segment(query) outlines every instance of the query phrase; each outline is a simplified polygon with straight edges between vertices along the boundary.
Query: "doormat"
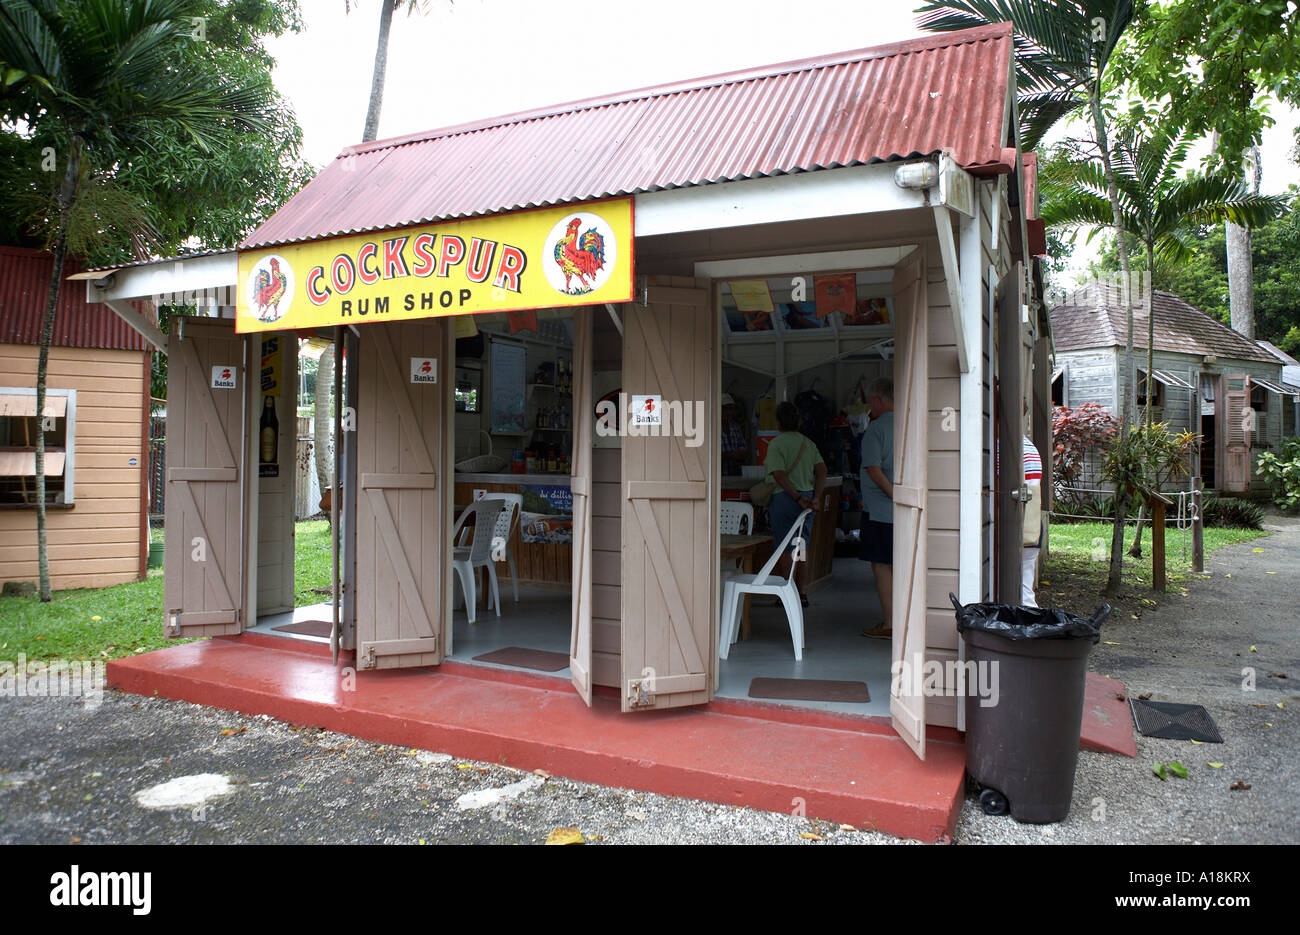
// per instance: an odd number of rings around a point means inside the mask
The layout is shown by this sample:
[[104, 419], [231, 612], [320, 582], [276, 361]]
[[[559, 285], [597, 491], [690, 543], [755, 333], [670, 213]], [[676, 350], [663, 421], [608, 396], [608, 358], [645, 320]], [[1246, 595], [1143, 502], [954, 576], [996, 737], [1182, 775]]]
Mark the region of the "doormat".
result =
[[1213, 743], [1222, 743], [1223, 739], [1216, 725], [1203, 706], [1191, 704], [1159, 702], [1129, 698], [1132, 715], [1137, 729], [1142, 735], [1161, 739], [1190, 740]]
[[748, 694], [752, 698], [852, 703], [866, 703], [870, 701], [867, 683], [858, 681], [780, 678], [756, 678], [751, 681]]
[[304, 635], [327, 638], [331, 635], [332, 625], [331, 621], [311, 620], [295, 622], [273, 627], [272, 630]]
[[516, 647], [508, 647], [485, 654], [473, 657], [474, 661], [552, 672], [559, 671], [569, 666], [569, 656], [563, 653]]

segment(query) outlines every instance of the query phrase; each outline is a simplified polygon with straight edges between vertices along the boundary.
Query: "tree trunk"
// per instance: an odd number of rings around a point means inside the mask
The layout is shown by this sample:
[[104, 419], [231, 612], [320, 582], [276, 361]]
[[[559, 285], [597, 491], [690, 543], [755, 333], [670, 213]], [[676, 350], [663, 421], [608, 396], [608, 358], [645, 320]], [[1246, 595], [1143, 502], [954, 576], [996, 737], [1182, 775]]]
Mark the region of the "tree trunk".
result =
[[383, 0], [380, 17], [380, 25], [373, 70], [371, 92], [362, 140], [364, 142], [376, 140], [385, 83], [389, 37], [395, 4], [395, 0]]
[[48, 602], [52, 599], [47, 536], [44, 415], [49, 354], [52, 341], [54, 322], [62, 285], [62, 274], [66, 255], [68, 230], [71, 209], [76, 200], [80, 170], [81, 144], [79, 136], [74, 132], [70, 137], [68, 162], [58, 196], [59, 225], [53, 253], [53, 265], [41, 329], [36, 381], [35, 419], [37, 425], [35, 459], [36, 505], [39, 593], [41, 602]]
[[[1133, 368], [1133, 309], [1131, 291], [1131, 271], [1127, 242], [1123, 234], [1123, 225], [1117, 185], [1114, 178], [1105, 123], [1100, 103], [1101, 76], [1099, 67], [1097, 76], [1089, 89], [1089, 102], [1092, 115], [1096, 140], [1101, 156], [1121, 264], [1127, 324], [1127, 342], [1123, 361], [1124, 383], [1121, 410], [1121, 441], [1126, 441], [1132, 421], [1133, 404], [1136, 388], [1135, 374]], [[1127, 511], [1128, 491], [1117, 487], [1114, 498], [1115, 510], [1106, 593], [1113, 594], [1118, 591], [1122, 575], [1124, 519]]]
[[[1230, 324], [1231, 328], [1253, 341], [1255, 330], [1253, 299], [1253, 266], [1251, 252], [1251, 232], [1249, 228], [1225, 221], [1225, 235], [1230, 307]], [[1247, 179], [1251, 184], [1254, 193], [1258, 195], [1261, 181], [1260, 153], [1258, 147], [1252, 147], [1246, 162]]]
[[332, 443], [332, 416], [331, 409], [334, 381], [334, 346], [332, 342], [321, 354], [318, 366], [314, 402], [314, 439], [313, 443], [317, 476], [322, 496], [332, 485], [333, 466]]
[[[1144, 410], [1144, 422], [1149, 433], [1152, 423], [1152, 403], [1154, 392], [1154, 307], [1153, 292], [1149, 281], [1146, 290], [1146, 298], [1148, 322], [1148, 343], [1146, 393], [1146, 400]], [[1134, 538], [1128, 553], [1131, 557], [1140, 558], [1142, 554], [1141, 544], [1144, 520], [1146, 515], [1146, 503], [1140, 506]], [[1154, 243], [1149, 241], [1145, 244], [1146, 250], [1147, 267], [1150, 280], [1154, 280]]]

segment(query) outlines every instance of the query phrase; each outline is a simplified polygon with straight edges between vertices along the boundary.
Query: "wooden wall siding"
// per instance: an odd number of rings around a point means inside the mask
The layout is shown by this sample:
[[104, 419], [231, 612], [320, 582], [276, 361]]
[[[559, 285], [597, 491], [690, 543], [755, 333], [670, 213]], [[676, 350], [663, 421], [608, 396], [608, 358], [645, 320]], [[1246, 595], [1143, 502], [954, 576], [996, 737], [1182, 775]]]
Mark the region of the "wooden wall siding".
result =
[[[282, 344], [281, 381], [276, 407], [279, 424], [278, 443], [278, 477], [258, 477], [258, 540], [257, 615], [262, 616], [292, 610], [295, 603], [294, 575], [295, 571], [295, 491], [298, 420], [296, 416], [297, 386], [297, 338], [291, 333], [279, 334]], [[252, 394], [257, 403], [252, 414], [254, 435], [258, 440], [260, 462], [260, 422], [264, 395], [258, 389]], [[253, 338], [253, 347], [258, 348], [258, 338]]]
[[1057, 367], [1064, 366], [1065, 399], [1068, 406], [1076, 408], [1086, 403], [1094, 403], [1114, 411], [1116, 397], [1114, 393], [1116, 361], [1115, 348], [1094, 350], [1058, 352], [1056, 356]]
[[[927, 354], [928, 427], [927, 500], [927, 548], [929, 568], [926, 577], [926, 649], [955, 650], [958, 638], [952, 606], [947, 595], [958, 590], [960, 467], [959, 453], [960, 433], [960, 373], [945, 275], [936, 242], [925, 247], [928, 349]], [[927, 708], [927, 723], [936, 723]], [[944, 431], [945, 420], [953, 427], [951, 431]]]
[[[593, 684], [617, 688], [621, 678], [620, 644], [621, 638], [622, 517], [621, 450], [617, 447], [592, 449], [593, 494], [592, 499], [592, 618], [593, 622], [592, 657]], [[607, 315], [598, 312], [593, 323], [593, 368], [601, 372], [618, 371], [622, 365], [622, 338]]]
[[[52, 347], [49, 357], [47, 387], [77, 390], [75, 454], [75, 506], [71, 509], [47, 509], [47, 529], [52, 589], [101, 587], [138, 579], [142, 559], [140, 535], [142, 433], [145, 388], [142, 352], [80, 348]], [[36, 515], [33, 509], [0, 509], [0, 581], [37, 581]], [[0, 386], [35, 387], [38, 350], [37, 346], [2, 344], [0, 348]]]
[[592, 605], [593, 635], [592, 639], [593, 683], [617, 688], [620, 683], [620, 655], [622, 600], [622, 496], [620, 450], [616, 448], [599, 448], [592, 451], [593, 496], [592, 501]]
[[700, 401], [711, 420], [702, 445], [689, 448], [683, 435], [650, 437], [630, 435], [622, 439], [623, 529], [621, 658], [623, 711], [699, 704], [708, 701], [715, 656], [714, 622], [717, 606], [717, 531], [713, 516], [718, 495], [718, 453], [715, 446], [719, 373], [718, 316], [714, 314], [707, 283], [684, 277], [650, 277], [649, 306], [624, 305], [623, 389], [630, 394], [661, 394], [665, 400]]
[[[449, 602], [447, 589], [449, 566], [446, 555], [452, 522], [447, 494], [451, 410], [449, 386], [452, 372], [447, 319], [430, 319], [370, 326], [361, 336], [358, 363], [360, 386], [357, 426], [358, 465], [357, 654], [359, 668], [388, 668], [439, 664], [444, 654], [443, 623]], [[411, 384], [410, 358], [427, 357], [438, 359], [438, 384]]]
[[[234, 332], [233, 320], [204, 321], [192, 319], [173, 320], [168, 343], [168, 382], [167, 489], [164, 508], [167, 543], [164, 562], [164, 633], [170, 637], [199, 637], [239, 632], [245, 611], [247, 555], [244, 410], [249, 372], [245, 353], [248, 341]], [[236, 387], [224, 389], [211, 388], [212, 370], [221, 365], [236, 370]], [[183, 324], [184, 339], [177, 333]]]

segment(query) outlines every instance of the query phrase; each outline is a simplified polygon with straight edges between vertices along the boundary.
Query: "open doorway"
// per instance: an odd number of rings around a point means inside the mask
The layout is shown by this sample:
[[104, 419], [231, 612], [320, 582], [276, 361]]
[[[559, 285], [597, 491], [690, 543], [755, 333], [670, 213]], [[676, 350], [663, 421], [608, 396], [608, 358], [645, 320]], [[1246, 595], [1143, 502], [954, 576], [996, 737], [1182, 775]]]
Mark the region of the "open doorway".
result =
[[[301, 339], [291, 331], [250, 337], [251, 347], [260, 346], [259, 368], [250, 375], [248, 441], [256, 468], [250, 464], [250, 532], [256, 558], [250, 570], [250, 632], [328, 645], [334, 620], [333, 568], [330, 517], [331, 488], [320, 489], [315, 460], [325, 458], [329, 477], [333, 470], [333, 417], [332, 380], [320, 379], [319, 366], [330, 341], [324, 336]], [[313, 403], [317, 392], [327, 393], [325, 450], [317, 453]], [[342, 367], [344, 387], [352, 377], [345, 357]], [[325, 354], [324, 364], [331, 368], [332, 355]]]
[[[803, 567], [807, 605], [801, 607], [804, 636], [801, 660], [796, 660], [788, 612], [778, 598], [755, 594], [741, 607], [740, 635], [720, 660], [716, 696], [866, 715], [889, 715], [891, 640], [862, 635], [885, 621], [873, 562], [863, 559], [863, 518], [880, 491], [862, 466], [862, 440], [873, 419], [868, 398], [889, 388], [894, 376], [894, 303], [891, 268], [756, 277], [715, 282], [715, 298], [722, 317], [722, 488], [724, 522], [739, 512], [744, 523], [753, 509], [752, 546], [739, 562], [733, 555], [747, 530], [722, 528], [723, 573], [758, 573], [777, 549], [772, 508], [752, 505], [749, 490], [770, 476], [764, 466], [770, 447], [781, 434], [777, 411], [783, 400], [794, 405], [799, 434], [811, 440], [826, 468], [826, 481], [805, 547]], [[892, 413], [875, 412], [880, 426], [891, 425]], [[892, 545], [891, 523], [884, 538]], [[884, 558], [869, 548], [868, 558]], [[731, 457], [738, 445], [744, 456]]]
[[453, 434], [454, 466], [450, 563], [451, 613], [446, 625], [448, 658], [459, 662], [508, 668], [568, 680], [573, 588], [573, 504], [571, 480], [575, 424], [574, 315], [591, 314], [582, 308], [462, 316], [456, 319]]

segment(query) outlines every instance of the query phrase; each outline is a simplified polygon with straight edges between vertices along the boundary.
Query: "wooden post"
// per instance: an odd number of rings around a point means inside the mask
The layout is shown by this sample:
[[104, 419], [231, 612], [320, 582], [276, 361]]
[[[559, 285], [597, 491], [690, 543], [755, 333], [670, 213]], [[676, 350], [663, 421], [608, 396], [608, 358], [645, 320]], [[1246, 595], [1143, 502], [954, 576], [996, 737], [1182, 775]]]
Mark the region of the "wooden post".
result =
[[1199, 573], [1204, 571], [1203, 512], [1203, 487], [1202, 478], [1198, 476], [1192, 479], [1192, 571]]
[[1153, 552], [1153, 586], [1158, 591], [1164, 592], [1167, 588], [1166, 573], [1165, 538], [1165, 525], [1166, 501], [1158, 495], [1151, 499], [1150, 505], [1152, 513], [1152, 525], [1151, 544]]

